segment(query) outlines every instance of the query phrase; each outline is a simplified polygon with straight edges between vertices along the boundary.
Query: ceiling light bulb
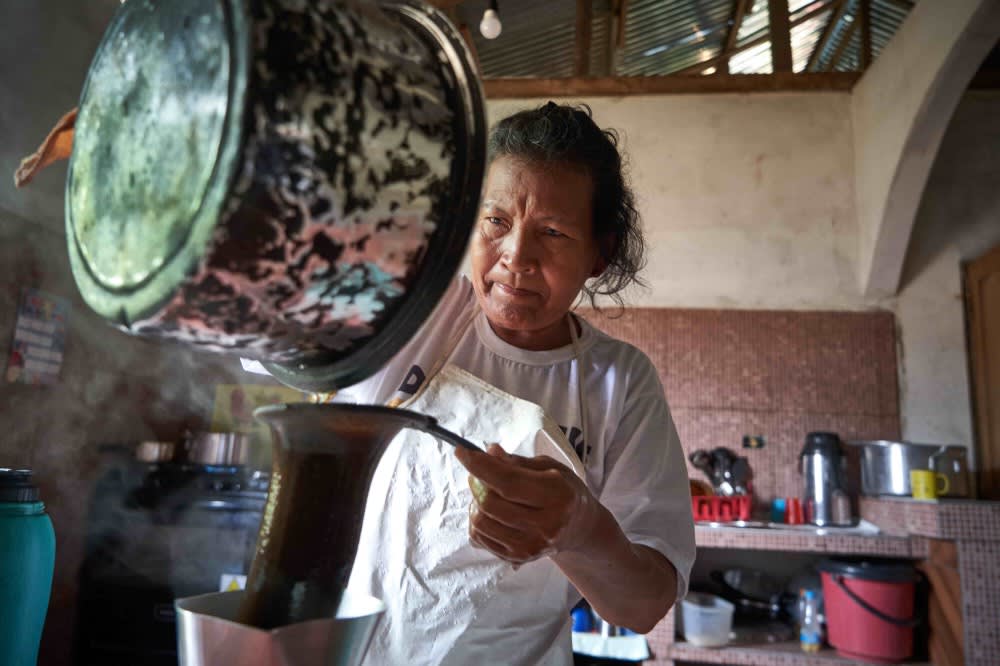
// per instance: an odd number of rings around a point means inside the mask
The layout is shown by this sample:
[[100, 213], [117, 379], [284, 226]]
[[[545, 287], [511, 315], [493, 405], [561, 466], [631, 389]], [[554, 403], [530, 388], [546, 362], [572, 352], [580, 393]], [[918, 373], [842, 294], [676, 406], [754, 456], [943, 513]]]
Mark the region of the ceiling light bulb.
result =
[[479, 27], [482, 35], [487, 39], [495, 39], [501, 34], [502, 26], [498, 13], [492, 6], [485, 11]]

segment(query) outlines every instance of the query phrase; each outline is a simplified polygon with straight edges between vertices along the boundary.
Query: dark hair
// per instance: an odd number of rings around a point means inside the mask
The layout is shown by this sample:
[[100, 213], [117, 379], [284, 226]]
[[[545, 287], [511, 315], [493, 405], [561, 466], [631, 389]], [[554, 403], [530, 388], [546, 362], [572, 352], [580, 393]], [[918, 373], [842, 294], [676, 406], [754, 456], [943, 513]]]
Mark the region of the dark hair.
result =
[[623, 159], [618, 149], [619, 137], [614, 129], [601, 130], [593, 121], [589, 106], [558, 105], [551, 101], [541, 107], [516, 113], [501, 120], [492, 130], [488, 144], [489, 163], [501, 154], [533, 161], [565, 163], [585, 169], [593, 183], [592, 215], [595, 235], [607, 267], [601, 275], [582, 288], [594, 308], [596, 295], [610, 296], [620, 307], [625, 303], [619, 293], [632, 283], [645, 285], [637, 275], [645, 263], [645, 246], [634, 195], [625, 177]]

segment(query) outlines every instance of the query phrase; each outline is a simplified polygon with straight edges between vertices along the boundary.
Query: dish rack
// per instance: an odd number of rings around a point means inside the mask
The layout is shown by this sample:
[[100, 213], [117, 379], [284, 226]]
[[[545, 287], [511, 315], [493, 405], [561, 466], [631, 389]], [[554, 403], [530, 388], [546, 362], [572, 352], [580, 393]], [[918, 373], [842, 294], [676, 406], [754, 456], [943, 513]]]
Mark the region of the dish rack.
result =
[[693, 496], [691, 499], [693, 516], [695, 521], [719, 522], [747, 521], [751, 518], [753, 494], [733, 496]]

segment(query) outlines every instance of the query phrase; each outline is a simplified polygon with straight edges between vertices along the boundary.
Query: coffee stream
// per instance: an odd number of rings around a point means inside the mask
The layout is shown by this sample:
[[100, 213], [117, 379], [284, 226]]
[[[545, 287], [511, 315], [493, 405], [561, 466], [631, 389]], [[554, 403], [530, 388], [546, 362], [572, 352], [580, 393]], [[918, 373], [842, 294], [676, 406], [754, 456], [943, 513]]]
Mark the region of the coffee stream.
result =
[[240, 623], [268, 629], [314, 619], [334, 617], [351, 572], [358, 545], [368, 489], [377, 464], [391, 439], [408, 424], [404, 411], [395, 416], [394, 410], [348, 405], [291, 405], [260, 410], [257, 417], [270, 424], [275, 437], [271, 483], [254, 557], [239, 614]]

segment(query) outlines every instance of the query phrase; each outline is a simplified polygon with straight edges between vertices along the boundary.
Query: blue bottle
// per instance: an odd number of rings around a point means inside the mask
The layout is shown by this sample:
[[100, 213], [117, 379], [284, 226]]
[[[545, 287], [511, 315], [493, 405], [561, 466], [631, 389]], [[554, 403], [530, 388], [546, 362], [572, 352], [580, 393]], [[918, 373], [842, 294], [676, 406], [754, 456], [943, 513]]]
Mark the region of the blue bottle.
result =
[[38, 488], [31, 483], [31, 471], [0, 468], [0, 664], [7, 666], [35, 666], [50, 595], [54, 568], [55, 548], [55, 537], [51, 521], [39, 497]]
[[571, 613], [572, 623], [572, 632], [587, 633], [593, 631], [593, 619], [588, 608], [582, 606], [573, 609]]

